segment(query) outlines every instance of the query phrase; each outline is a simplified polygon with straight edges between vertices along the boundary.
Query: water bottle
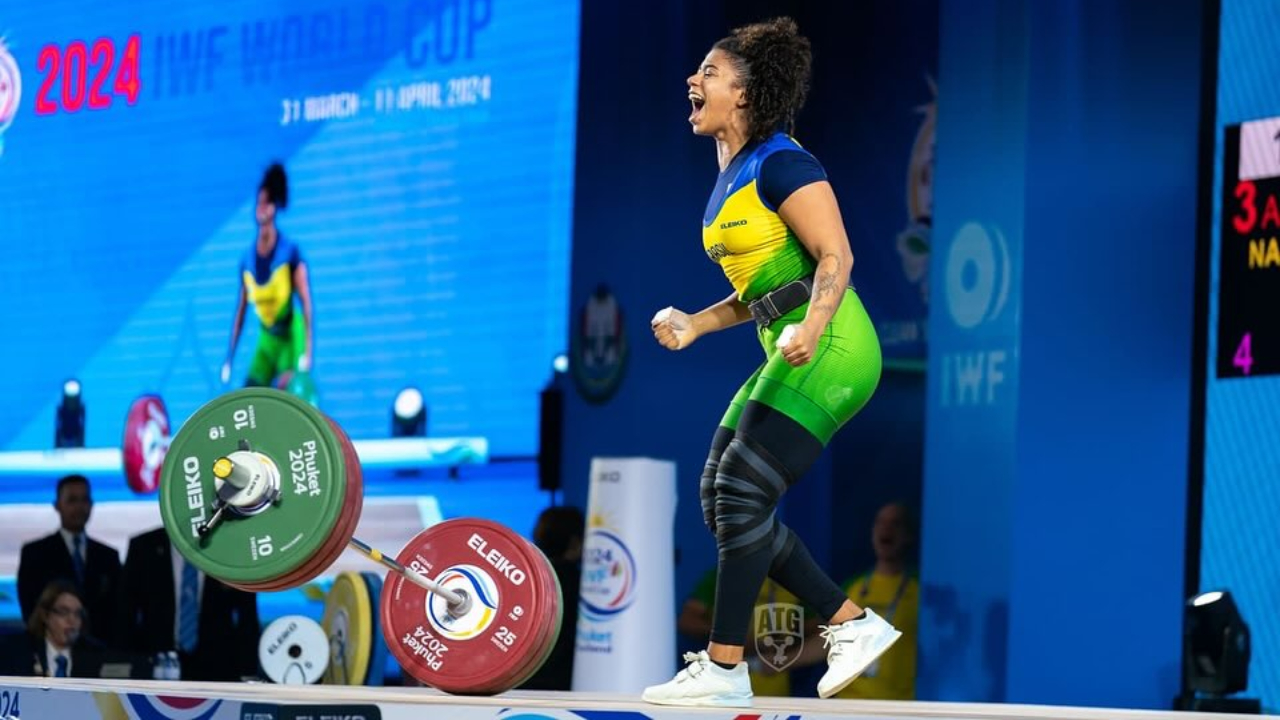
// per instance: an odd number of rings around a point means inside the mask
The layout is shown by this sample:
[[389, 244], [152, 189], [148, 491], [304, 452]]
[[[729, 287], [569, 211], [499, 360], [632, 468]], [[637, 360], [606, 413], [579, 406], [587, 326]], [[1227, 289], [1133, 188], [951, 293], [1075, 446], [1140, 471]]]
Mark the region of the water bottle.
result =
[[153, 679], [160, 680], [175, 680], [179, 679], [180, 675], [179, 663], [176, 652], [169, 651], [156, 653], [153, 663]]

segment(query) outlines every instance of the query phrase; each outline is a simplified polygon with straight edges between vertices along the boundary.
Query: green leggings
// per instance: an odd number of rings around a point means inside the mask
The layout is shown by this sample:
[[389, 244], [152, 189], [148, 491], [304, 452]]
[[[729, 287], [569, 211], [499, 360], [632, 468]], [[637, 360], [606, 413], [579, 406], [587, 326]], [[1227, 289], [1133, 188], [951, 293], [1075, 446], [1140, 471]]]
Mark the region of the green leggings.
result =
[[768, 405], [801, 424], [825, 446], [839, 428], [847, 422], [868, 402], [878, 385], [882, 368], [882, 355], [875, 328], [853, 288], [848, 288], [837, 311], [819, 339], [812, 360], [799, 368], [789, 365], [774, 344], [787, 325], [803, 322], [808, 306], [808, 302], [775, 321], [768, 328], [756, 329], [767, 359], [750, 377], [735, 395], [721, 422], [724, 426], [736, 431], [739, 418], [747, 402], [753, 400]]
[[260, 328], [256, 348], [250, 364], [246, 385], [253, 386], [272, 386], [277, 377], [288, 371], [296, 371], [299, 359], [305, 350], [306, 338], [305, 323], [301, 314], [295, 310], [292, 314], [288, 335], [278, 336]]

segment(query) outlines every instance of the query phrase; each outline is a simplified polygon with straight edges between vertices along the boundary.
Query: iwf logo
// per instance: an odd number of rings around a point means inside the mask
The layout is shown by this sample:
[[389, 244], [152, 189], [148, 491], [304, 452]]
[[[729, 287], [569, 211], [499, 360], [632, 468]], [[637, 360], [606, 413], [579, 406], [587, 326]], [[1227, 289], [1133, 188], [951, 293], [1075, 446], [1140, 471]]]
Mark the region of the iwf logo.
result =
[[3, 38], [0, 38], [0, 155], [3, 155], [3, 133], [11, 124], [17, 113], [21, 97], [21, 77], [17, 63], [8, 49]]
[[[955, 328], [965, 332], [953, 340], [956, 351], [942, 353], [940, 359], [941, 379], [938, 385], [942, 407], [961, 406], [987, 407], [997, 405], [1004, 396], [1000, 389], [1012, 378], [1010, 360], [1015, 358], [1016, 339], [1010, 339], [1015, 329], [1018, 294], [1012, 291], [1015, 270], [1008, 241], [997, 226], [968, 221], [956, 233], [947, 252], [945, 271], [945, 294], [948, 312]], [[1013, 298], [1012, 321], [1000, 321]]]
[[776, 672], [781, 672], [793, 663], [799, 656], [804, 644], [804, 612], [802, 607], [788, 603], [766, 603], [755, 606], [755, 640], [757, 657]]
[[1008, 245], [1002, 233], [994, 226], [990, 231], [979, 223], [969, 222], [960, 228], [952, 242], [948, 254], [946, 268], [946, 293], [949, 313], [957, 326], [969, 330], [999, 317], [1009, 299], [1012, 267]]

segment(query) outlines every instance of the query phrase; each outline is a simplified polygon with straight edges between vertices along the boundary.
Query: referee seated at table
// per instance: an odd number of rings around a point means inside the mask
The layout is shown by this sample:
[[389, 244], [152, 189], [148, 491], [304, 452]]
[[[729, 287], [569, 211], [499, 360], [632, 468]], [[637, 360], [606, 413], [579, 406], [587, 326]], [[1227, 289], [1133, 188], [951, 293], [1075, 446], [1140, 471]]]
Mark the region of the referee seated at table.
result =
[[6, 637], [0, 655], [0, 673], [17, 676], [95, 678], [100, 676], [107, 648], [88, 635], [88, 617], [80, 593], [72, 583], [64, 580], [56, 580], [47, 584], [38, 597], [27, 620], [26, 632]]

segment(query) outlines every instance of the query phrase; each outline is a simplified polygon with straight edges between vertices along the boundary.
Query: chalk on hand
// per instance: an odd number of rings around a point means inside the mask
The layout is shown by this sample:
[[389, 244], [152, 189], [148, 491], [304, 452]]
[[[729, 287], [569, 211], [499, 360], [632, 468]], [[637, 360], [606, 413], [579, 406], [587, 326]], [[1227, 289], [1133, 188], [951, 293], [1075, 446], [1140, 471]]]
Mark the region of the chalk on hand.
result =
[[776, 341], [775, 346], [780, 349], [787, 347], [798, 331], [798, 325], [792, 324], [785, 327]]

